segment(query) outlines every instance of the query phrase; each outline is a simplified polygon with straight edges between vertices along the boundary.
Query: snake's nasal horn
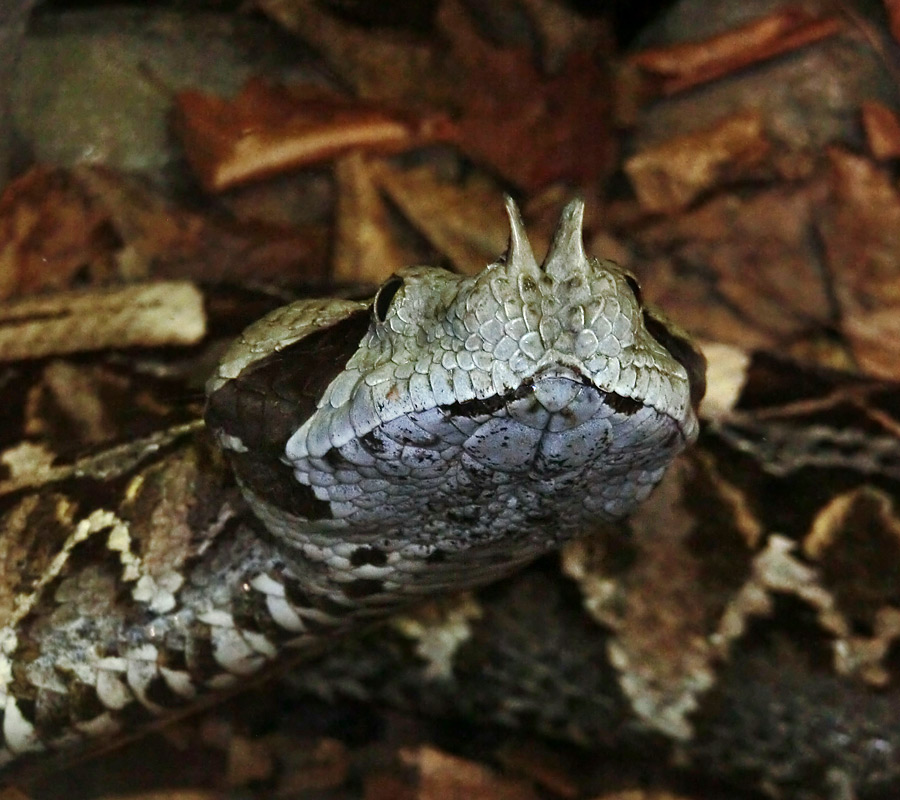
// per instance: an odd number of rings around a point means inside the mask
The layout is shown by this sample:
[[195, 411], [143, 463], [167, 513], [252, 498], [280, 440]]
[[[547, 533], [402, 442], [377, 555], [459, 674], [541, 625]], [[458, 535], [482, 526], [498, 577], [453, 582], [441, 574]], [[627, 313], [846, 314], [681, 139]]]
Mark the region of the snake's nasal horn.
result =
[[563, 210], [549, 249], [543, 264], [539, 267], [528, 239], [519, 209], [513, 199], [507, 195], [505, 201], [510, 224], [510, 233], [507, 260], [509, 269], [525, 274], [536, 276], [541, 270], [556, 280], [564, 280], [576, 273], [585, 273], [589, 266], [583, 243], [583, 225], [584, 203], [580, 198], [570, 201]]

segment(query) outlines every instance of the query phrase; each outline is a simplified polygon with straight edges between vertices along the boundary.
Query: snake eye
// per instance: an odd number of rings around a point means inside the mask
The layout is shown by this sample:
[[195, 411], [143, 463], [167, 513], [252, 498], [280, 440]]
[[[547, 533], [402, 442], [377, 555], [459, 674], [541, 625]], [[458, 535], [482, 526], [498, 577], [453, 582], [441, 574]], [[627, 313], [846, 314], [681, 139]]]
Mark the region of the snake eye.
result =
[[376, 318], [379, 322], [384, 322], [394, 297], [403, 284], [403, 278], [395, 276], [387, 280], [379, 289], [375, 297], [373, 305], [373, 311]]
[[642, 292], [639, 284], [635, 277], [627, 273], [624, 277], [625, 281], [631, 290], [639, 307], [642, 306]]

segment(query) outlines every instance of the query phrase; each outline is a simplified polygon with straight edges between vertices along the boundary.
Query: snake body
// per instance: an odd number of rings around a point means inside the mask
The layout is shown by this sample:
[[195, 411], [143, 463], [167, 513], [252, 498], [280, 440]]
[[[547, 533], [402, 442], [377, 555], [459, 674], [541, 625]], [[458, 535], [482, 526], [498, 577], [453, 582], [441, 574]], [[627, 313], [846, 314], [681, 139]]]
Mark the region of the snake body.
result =
[[[566, 207], [544, 263], [537, 265], [515, 206], [509, 201], [510, 244], [506, 255], [471, 279], [430, 268], [405, 268], [388, 280], [370, 303], [308, 299], [276, 311], [254, 325], [227, 351], [207, 388], [206, 426], [219, 448], [196, 425], [136, 443], [101, 469], [96, 461], [76, 465], [66, 480], [80, 483], [79, 502], [59, 484], [36, 491], [38, 468], [22, 460], [16, 486], [3, 497], [2, 585], [15, 589], [0, 599], [0, 700], [3, 760], [119, 730], [147, 710], [157, 715], [257, 672], [287, 651], [317, 648], [326, 637], [423, 596], [485, 584], [567, 541], [595, 522], [620, 520], [648, 496], [674, 457], [697, 436], [696, 407], [703, 393], [704, 360], [683, 334], [642, 303], [636, 281], [613, 264], [586, 257], [582, 243], [582, 203]], [[238, 513], [243, 503], [221, 463], [222, 450], [259, 525]], [[105, 502], [112, 491], [124, 498], [112, 511]], [[164, 455], [145, 467], [147, 453]]]

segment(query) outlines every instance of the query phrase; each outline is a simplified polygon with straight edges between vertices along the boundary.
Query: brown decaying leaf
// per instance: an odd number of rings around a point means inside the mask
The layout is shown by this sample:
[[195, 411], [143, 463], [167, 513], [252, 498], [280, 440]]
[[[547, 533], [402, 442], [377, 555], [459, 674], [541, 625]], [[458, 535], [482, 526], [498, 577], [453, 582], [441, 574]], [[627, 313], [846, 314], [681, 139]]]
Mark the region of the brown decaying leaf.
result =
[[553, 54], [560, 67], [552, 76], [543, 73], [530, 50], [523, 47], [500, 47], [477, 34], [470, 15], [457, 0], [442, 0], [436, 23], [450, 47], [445, 49], [418, 40], [381, 33], [369, 34], [322, 14], [304, 0], [257, 0], [257, 5], [319, 50], [337, 74], [346, 80], [360, 97], [412, 108], [442, 109], [456, 118], [458, 127], [453, 140], [470, 158], [492, 169], [526, 193], [561, 180], [585, 187], [609, 173], [614, 163], [614, 141], [610, 131], [612, 85], [597, 47], [598, 35], [583, 35], [589, 47]]
[[714, 128], [671, 139], [657, 146], [638, 153], [625, 162], [624, 168], [632, 183], [641, 206], [650, 213], [673, 213], [686, 207], [699, 195], [725, 182], [757, 175], [771, 149], [765, 133], [762, 116], [757, 112], [749, 111], [723, 120]]
[[887, 173], [865, 158], [833, 147], [829, 152], [831, 199], [826, 208], [821, 227], [826, 256], [841, 314], [841, 328], [862, 370], [892, 380], [900, 378], [900, 194]]
[[531, 193], [559, 180], [582, 186], [593, 184], [611, 171], [614, 158], [614, 141], [610, 131], [611, 109], [611, 81], [597, 54], [581, 51], [570, 53], [558, 74], [545, 76], [535, 64], [533, 54], [525, 48], [500, 48], [477, 35], [468, 16], [456, 2], [444, 2], [439, 15], [441, 26], [451, 41], [455, 59], [462, 69], [459, 92], [458, 146], [474, 160], [488, 165], [522, 190]]
[[842, 30], [843, 25], [838, 17], [817, 17], [801, 9], [789, 7], [704, 40], [645, 50], [632, 55], [628, 60], [650, 76], [658, 92], [667, 96], [716, 79], [746, 67], [834, 35]]
[[8, 186], [0, 201], [0, 298], [85, 285], [92, 286], [155, 278], [187, 278], [206, 282], [243, 281], [285, 284], [323, 280], [328, 232], [314, 226], [298, 229], [252, 221], [244, 222], [214, 218], [179, 209], [136, 180], [104, 168], [84, 166], [69, 171], [38, 166]]
[[0, 309], [0, 362], [117, 347], [146, 347], [195, 344], [204, 335], [206, 322], [202, 295], [192, 283], [171, 281], [34, 296], [7, 302]]
[[215, 192], [301, 166], [324, 162], [355, 149], [381, 153], [394, 153], [453, 137], [453, 127], [445, 115], [431, 114], [420, 117], [391, 111], [314, 86], [275, 87], [258, 80], [250, 80], [233, 101], [195, 91], [185, 91], [176, 96], [175, 127], [183, 142], [188, 160], [206, 189]]
[[895, 41], [900, 42], [900, 0], [883, 0], [884, 4], [889, 20], [889, 26], [891, 34]]
[[537, 794], [530, 784], [525, 781], [500, 776], [479, 763], [448, 754], [430, 746], [426, 745], [402, 750], [400, 756], [405, 765], [418, 769], [419, 781], [417, 800], [537, 800]]
[[312, 46], [334, 73], [362, 99], [414, 108], [441, 107], [452, 103], [456, 93], [456, 75], [449, 65], [446, 49], [435, 47], [432, 40], [381, 28], [374, 33], [344, 21], [324, 11], [317, 0], [252, 0], [252, 5]]
[[446, 255], [458, 271], [467, 274], [474, 274], [493, 261], [506, 249], [509, 232], [509, 225], [503, 210], [503, 197], [497, 186], [481, 176], [472, 176], [462, 185], [439, 180], [432, 167], [425, 166], [409, 170], [398, 170], [385, 163], [380, 165], [375, 175], [379, 185], [413, 225], [432, 245], [437, 251]]
[[813, 245], [816, 214], [829, 195], [822, 179], [804, 184], [771, 187], [739, 199], [731, 193], [718, 194], [695, 209], [642, 226], [631, 235], [640, 255], [633, 263], [648, 298], [685, 327], [706, 339], [728, 342], [748, 348], [784, 347], [789, 342], [834, 323], [833, 310]]
[[862, 119], [869, 149], [875, 158], [881, 160], [896, 158], [900, 157], [900, 120], [897, 113], [880, 102], [874, 101], [863, 101], [862, 106]]
[[115, 274], [116, 269], [109, 252], [113, 234], [107, 213], [96, 203], [90, 193], [69, 173], [47, 167], [38, 167], [7, 186], [0, 199], [0, 299], [36, 291], [67, 288], [77, 279], [93, 283], [104, 282]]

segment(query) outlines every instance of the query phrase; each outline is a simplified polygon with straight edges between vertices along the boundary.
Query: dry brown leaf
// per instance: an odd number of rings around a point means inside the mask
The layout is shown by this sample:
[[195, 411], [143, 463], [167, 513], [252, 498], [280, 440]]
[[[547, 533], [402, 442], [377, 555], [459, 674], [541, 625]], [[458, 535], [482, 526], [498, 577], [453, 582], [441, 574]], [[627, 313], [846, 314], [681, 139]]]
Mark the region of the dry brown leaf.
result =
[[821, 227], [829, 269], [841, 315], [841, 328], [861, 368], [881, 377], [900, 379], [900, 194], [887, 173], [865, 158], [833, 147], [829, 152], [831, 196]]
[[36, 168], [9, 186], [0, 201], [0, 297], [88, 285], [92, 286], [156, 278], [185, 278], [208, 282], [243, 281], [280, 284], [321, 281], [326, 273], [327, 231], [312, 225], [300, 230], [266, 223], [221, 220], [177, 208], [136, 180], [100, 167], [79, 167], [73, 170]]
[[[564, 58], [555, 53], [560, 69], [550, 76], [542, 72], [529, 48], [501, 47], [477, 34], [470, 15], [457, 0], [442, 0], [437, 21], [449, 49], [391, 32], [367, 33], [322, 14], [307, 0], [257, 0], [257, 4], [323, 53], [330, 66], [351, 85], [360, 97], [415, 108], [442, 109], [459, 121], [454, 142], [474, 160], [488, 166], [522, 190], [533, 191], [559, 180], [584, 186], [610, 173], [614, 156], [614, 141], [610, 131], [612, 85], [596, 47], [599, 36], [581, 35], [582, 49], [568, 50]], [[580, 22], [579, 32], [594, 30], [589, 23]]]
[[537, 800], [537, 794], [530, 784], [523, 780], [503, 778], [481, 764], [448, 754], [427, 745], [400, 751], [400, 758], [406, 765], [417, 768], [419, 775], [418, 800]]
[[345, 744], [337, 739], [329, 738], [322, 738], [317, 741], [308, 743], [298, 750], [296, 741], [281, 740], [283, 761], [287, 762], [288, 767], [279, 783], [277, 797], [293, 797], [310, 792], [326, 793], [345, 784], [348, 778], [350, 767], [350, 754]]
[[40, 358], [53, 355], [110, 348], [188, 345], [197, 343], [205, 333], [206, 321], [202, 295], [192, 283], [170, 281], [40, 295], [9, 301], [0, 308], [0, 361]]
[[900, 42], [900, 0], [883, 0], [884, 4], [889, 20], [889, 27], [891, 34], [895, 41]]
[[313, 225], [298, 229], [250, 220], [246, 222], [209, 217], [178, 208], [140, 184], [110, 170], [86, 167], [75, 170], [74, 174], [109, 217], [119, 247], [116, 256], [121, 275], [128, 279], [187, 277], [199, 282], [242, 282], [284, 284], [321, 281], [325, 277], [328, 237], [325, 229]]
[[206, 189], [215, 192], [305, 165], [328, 161], [342, 154], [359, 149], [371, 152], [394, 153], [453, 137], [453, 128], [446, 116], [435, 114], [420, 117], [394, 112], [313, 86], [275, 87], [258, 80], [250, 80], [233, 101], [195, 91], [182, 92], [176, 98], [176, 128], [184, 144], [187, 158]]
[[[457, 269], [464, 274], [474, 274], [493, 261], [506, 249], [510, 226], [503, 210], [503, 197], [497, 186], [483, 177], [473, 176], [463, 185], [441, 181], [430, 166], [409, 170], [397, 170], [386, 164], [381, 164], [376, 174], [376, 181], [407, 218], [438, 252], [445, 254]], [[537, 250], [539, 242], [533, 242]]]
[[338, 197], [332, 265], [334, 279], [339, 282], [358, 284], [378, 284], [398, 268], [418, 261], [411, 248], [404, 248], [397, 236], [393, 235], [391, 220], [372, 173], [378, 171], [358, 152], [338, 160], [335, 173], [338, 185]]
[[652, 78], [657, 91], [664, 95], [670, 95], [716, 79], [746, 67], [832, 36], [842, 30], [842, 21], [837, 17], [817, 17], [799, 8], [789, 8], [771, 14], [704, 40], [645, 50], [631, 56], [629, 60]]
[[452, 105], [456, 92], [457, 75], [448, 64], [448, 54], [431, 41], [402, 32], [382, 29], [372, 32], [342, 21], [323, 11], [316, 0], [253, 0], [253, 5], [312, 46], [324, 59], [330, 68], [363, 99], [417, 108], [426, 106], [437, 107]]
[[823, 328], [833, 322], [833, 311], [812, 244], [816, 211], [824, 202], [828, 192], [824, 180], [800, 186], [775, 187], [745, 198], [724, 193], [689, 212], [648, 225], [634, 235], [643, 257], [634, 263], [648, 299], [664, 308], [674, 319], [699, 336], [749, 347], [771, 347]]
[[900, 157], [900, 118], [897, 113], [880, 102], [874, 101], [863, 101], [862, 106], [862, 119], [869, 149], [876, 159], [882, 160]]
[[639, 152], [626, 161], [624, 168], [633, 185], [641, 206], [650, 213], [673, 213], [686, 207], [699, 195], [727, 182], [761, 174], [771, 147], [765, 134], [762, 116], [753, 110], [721, 120], [714, 128], [674, 138], [652, 148]]
[[110, 280], [117, 273], [109, 251], [114, 235], [106, 212], [74, 177], [65, 171], [39, 166], [8, 185], [0, 198], [0, 299], [45, 290], [69, 288], [75, 282], [101, 283]]
[[502, 48], [478, 36], [469, 18], [457, 3], [445, 2], [439, 15], [440, 24], [451, 41], [455, 57], [462, 69], [459, 88], [458, 146], [474, 160], [488, 165], [516, 186], [527, 192], [536, 191], [556, 181], [566, 181], [582, 186], [595, 182], [612, 171], [615, 147], [610, 127], [611, 111], [611, 83], [597, 53], [579, 51], [571, 53], [557, 75], [544, 75], [535, 64], [533, 55], [527, 48]]
[[577, 773], [572, 764], [566, 763], [559, 753], [551, 749], [546, 745], [535, 740], [528, 740], [502, 748], [498, 755], [505, 768], [515, 773], [525, 775], [538, 785], [546, 789], [555, 797], [568, 799], [578, 797], [580, 793], [574, 777]]

